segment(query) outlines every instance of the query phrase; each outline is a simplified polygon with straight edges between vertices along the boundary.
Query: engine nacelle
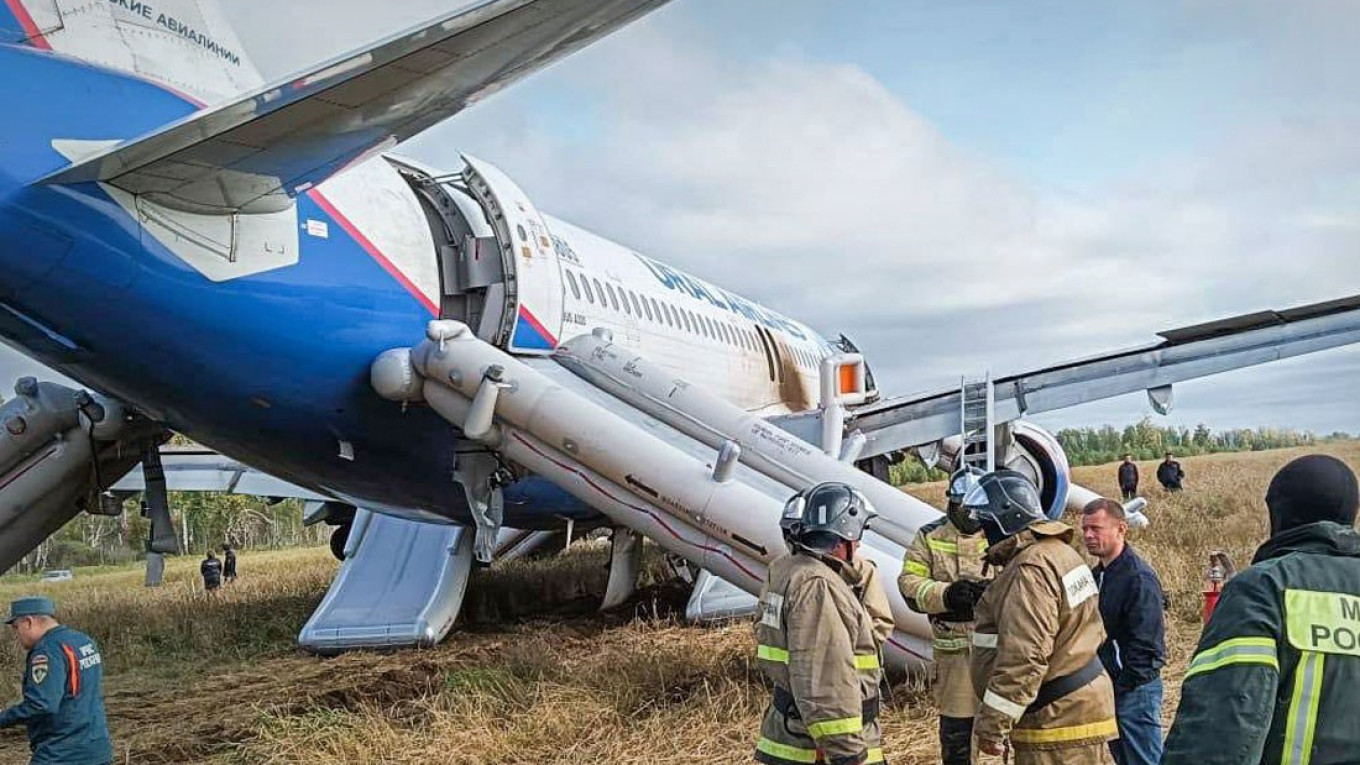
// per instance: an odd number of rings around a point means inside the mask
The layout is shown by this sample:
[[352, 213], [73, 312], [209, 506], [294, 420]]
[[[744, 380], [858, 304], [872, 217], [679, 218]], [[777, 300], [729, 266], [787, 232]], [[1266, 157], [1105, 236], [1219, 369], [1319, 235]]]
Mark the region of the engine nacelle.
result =
[[[1071, 485], [1070, 466], [1064, 451], [1056, 438], [1043, 428], [1027, 421], [1015, 421], [1000, 427], [996, 453], [996, 467], [1014, 470], [1028, 477], [1040, 489], [1040, 495], [1049, 516], [1056, 519], [1063, 515]], [[928, 466], [952, 473], [958, 463], [962, 440], [960, 436], [952, 436], [941, 441], [916, 448], [917, 456]]]

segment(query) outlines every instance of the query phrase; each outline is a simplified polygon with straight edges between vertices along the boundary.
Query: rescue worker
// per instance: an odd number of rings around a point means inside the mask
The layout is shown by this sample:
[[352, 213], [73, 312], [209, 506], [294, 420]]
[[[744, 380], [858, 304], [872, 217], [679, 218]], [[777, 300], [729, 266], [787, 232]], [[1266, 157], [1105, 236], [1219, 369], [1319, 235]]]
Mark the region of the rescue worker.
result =
[[1099, 611], [1099, 593], [1090, 569], [1070, 544], [1075, 534], [1071, 526], [1046, 518], [1035, 486], [1021, 474], [1005, 469], [984, 476], [963, 501], [981, 525], [989, 543], [987, 563], [1004, 567], [977, 604], [972, 659], [972, 679], [980, 704], [974, 727], [975, 747], [986, 755], [1005, 755], [1008, 740], [1017, 765], [1032, 763], [1112, 763], [1106, 742], [1117, 736], [1112, 685], [1096, 653], [1106, 637]]
[[780, 525], [792, 551], [772, 562], [760, 596], [756, 628], [758, 664], [773, 686], [773, 697], [762, 723], [754, 759], [767, 764], [824, 763], [831, 765], [857, 765], [884, 762], [878, 718], [881, 663], [875, 621], [854, 588], [866, 582], [852, 565], [863, 530], [876, 513], [865, 496], [844, 483], [822, 483], [795, 495], [788, 501]]
[[20, 645], [27, 650], [22, 701], [0, 713], [0, 728], [21, 724], [26, 726], [32, 754], [29, 765], [109, 765], [114, 757], [102, 696], [102, 657], [92, 638], [56, 622], [54, 602], [44, 597], [28, 597], [13, 601], [7, 622], [14, 630]]
[[222, 579], [222, 564], [213, 551], [209, 550], [200, 566], [200, 571], [205, 589], [209, 592], [213, 592], [220, 588]]
[[1325, 455], [1307, 455], [1290, 462], [1275, 475], [1265, 495], [1272, 536], [1257, 550], [1252, 566], [1228, 581], [1186, 673], [1179, 708], [1167, 741], [1162, 762], [1213, 765], [1220, 763], [1281, 763], [1297, 765], [1355, 762], [1360, 758], [1360, 729], [1353, 718], [1360, 701], [1360, 536], [1353, 530], [1360, 498], [1355, 474], [1341, 461]]
[[977, 705], [970, 674], [970, 648], [974, 607], [987, 586], [983, 558], [988, 546], [980, 526], [962, 506], [962, 501], [981, 475], [978, 470], [965, 468], [953, 474], [946, 491], [947, 505], [945, 517], [921, 528], [908, 549], [898, 585], [908, 606], [914, 610], [928, 615], [932, 627], [934, 663], [934, 694], [940, 716], [939, 733], [942, 762], [946, 765], [967, 765], [971, 760], [971, 736]]

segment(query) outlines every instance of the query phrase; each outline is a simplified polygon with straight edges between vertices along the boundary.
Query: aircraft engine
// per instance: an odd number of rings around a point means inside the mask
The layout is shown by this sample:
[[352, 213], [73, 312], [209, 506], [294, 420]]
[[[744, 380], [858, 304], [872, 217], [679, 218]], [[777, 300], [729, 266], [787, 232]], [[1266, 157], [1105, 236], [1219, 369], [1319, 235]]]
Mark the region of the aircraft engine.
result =
[[[1050, 517], [1057, 518], [1063, 514], [1072, 487], [1069, 462], [1057, 438], [1041, 427], [1027, 421], [1015, 421], [998, 427], [997, 467], [1010, 469], [1022, 473], [1035, 483]], [[917, 455], [927, 466], [950, 472], [956, 468], [962, 439], [954, 435], [942, 441], [916, 448]]]

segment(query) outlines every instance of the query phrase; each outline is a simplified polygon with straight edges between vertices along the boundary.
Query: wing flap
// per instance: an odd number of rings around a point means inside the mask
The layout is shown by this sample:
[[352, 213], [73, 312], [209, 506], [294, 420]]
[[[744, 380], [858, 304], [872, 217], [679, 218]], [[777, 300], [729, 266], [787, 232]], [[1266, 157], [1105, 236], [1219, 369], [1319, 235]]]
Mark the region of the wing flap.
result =
[[413, 136], [521, 78], [601, 38], [667, 2], [663, 0], [489, 0], [257, 91], [234, 102], [194, 114], [153, 133], [73, 164], [41, 180], [51, 185], [101, 181], [134, 193], [153, 195], [157, 204], [198, 213], [269, 212], [287, 208], [293, 196], [321, 182], [340, 169]]
[[[1282, 359], [1360, 342], [1360, 295], [1279, 311], [1263, 311], [1159, 333], [1163, 342], [995, 379], [994, 383], [996, 423], [1162, 386]], [[959, 432], [961, 398], [958, 388], [914, 396], [888, 399], [856, 409], [847, 422], [847, 431], [861, 430], [868, 438], [864, 458], [937, 441]]]

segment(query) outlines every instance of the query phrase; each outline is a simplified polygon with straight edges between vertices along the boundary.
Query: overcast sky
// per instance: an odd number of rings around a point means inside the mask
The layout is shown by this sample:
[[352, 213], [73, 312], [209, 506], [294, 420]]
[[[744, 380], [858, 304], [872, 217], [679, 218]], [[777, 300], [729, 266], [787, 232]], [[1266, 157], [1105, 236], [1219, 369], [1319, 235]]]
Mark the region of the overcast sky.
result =
[[[959, 375], [1009, 372], [1151, 341], [1156, 331], [1267, 308], [1282, 308], [1360, 292], [1360, 47], [1353, 42], [1360, 4], [1339, 0], [1287, 3], [1259, 0], [1157, 2], [834, 0], [676, 0], [661, 12], [422, 135], [400, 151], [454, 171], [463, 150], [494, 162], [516, 179], [541, 208], [802, 319], [827, 335], [844, 331], [866, 351], [886, 392], [909, 392], [958, 383]], [[1265, 425], [1360, 432], [1360, 350], [1344, 349], [1177, 387], [1177, 411], [1158, 421], [1221, 428]], [[271, 79], [457, 7], [458, 1], [227, 0], [223, 3], [258, 67]], [[1125, 423], [1150, 412], [1142, 394], [1040, 418], [1043, 425]]]

